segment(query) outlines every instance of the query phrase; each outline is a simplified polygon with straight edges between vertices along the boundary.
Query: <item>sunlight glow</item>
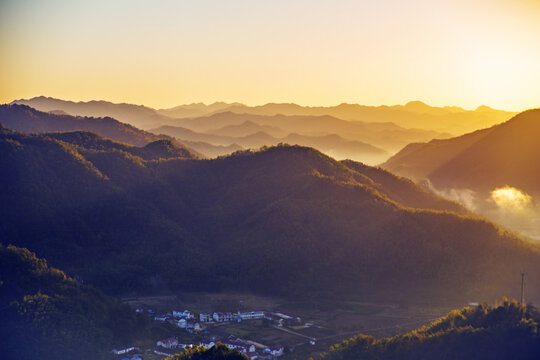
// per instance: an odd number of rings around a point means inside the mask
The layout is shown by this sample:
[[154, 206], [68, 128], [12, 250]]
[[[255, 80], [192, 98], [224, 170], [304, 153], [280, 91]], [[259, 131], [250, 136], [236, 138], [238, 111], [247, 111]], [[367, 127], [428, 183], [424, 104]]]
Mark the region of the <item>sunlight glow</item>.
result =
[[527, 194], [513, 187], [506, 186], [501, 188], [496, 189], [491, 192], [491, 197], [498, 207], [502, 209], [509, 210], [521, 210], [527, 207], [531, 202], [532, 198]]
[[0, 103], [42, 95], [76, 101], [103, 100], [147, 105], [157, 108], [172, 107], [183, 103], [225, 101], [255, 105], [270, 102], [293, 102], [304, 105], [335, 105], [344, 102], [368, 105], [401, 104], [418, 99], [435, 106], [454, 105], [474, 109], [480, 105], [514, 111], [538, 107], [540, 88], [540, 40], [540, 2], [529, 0], [466, 1], [392, 0], [378, 2], [341, 0], [218, 1], [214, 0], [183, 1], [81, 0], [1, 0], [0, 5], [0, 79]]

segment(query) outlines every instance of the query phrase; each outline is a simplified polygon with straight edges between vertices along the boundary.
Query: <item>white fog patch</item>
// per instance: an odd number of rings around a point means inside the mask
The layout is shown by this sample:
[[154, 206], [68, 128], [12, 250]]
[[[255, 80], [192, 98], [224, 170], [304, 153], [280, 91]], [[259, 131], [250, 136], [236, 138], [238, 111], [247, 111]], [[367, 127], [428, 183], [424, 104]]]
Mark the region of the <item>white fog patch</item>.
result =
[[428, 189], [438, 195], [451, 200], [459, 202], [467, 208], [500, 225], [507, 229], [523, 235], [535, 240], [540, 241], [540, 194], [529, 194], [518, 188], [510, 186], [506, 186], [495, 188], [487, 193], [478, 193], [469, 189], [435, 189], [429, 180], [425, 180], [418, 184]]

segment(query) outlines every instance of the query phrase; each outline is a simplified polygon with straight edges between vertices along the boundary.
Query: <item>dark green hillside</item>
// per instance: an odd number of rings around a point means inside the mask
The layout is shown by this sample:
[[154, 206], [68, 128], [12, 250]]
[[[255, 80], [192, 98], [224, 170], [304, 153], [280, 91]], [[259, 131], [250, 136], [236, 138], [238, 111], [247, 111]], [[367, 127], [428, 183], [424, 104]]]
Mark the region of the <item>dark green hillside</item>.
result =
[[[205, 257], [213, 264], [217, 264], [221, 277], [215, 286], [240, 283], [246, 288], [272, 292], [291, 293], [317, 292], [323, 289], [354, 293], [366, 297], [386, 296], [395, 300], [406, 298], [412, 293], [415, 297], [442, 294], [452, 297], [468, 298], [501, 291], [500, 284], [519, 272], [508, 255], [512, 253], [519, 257], [529, 253], [511, 235], [502, 233], [489, 222], [460, 217], [449, 213], [421, 210], [406, 210], [372, 186], [366, 185], [366, 179], [345, 166], [311, 149], [296, 147], [277, 147], [258, 153], [246, 153], [210, 162], [168, 162], [163, 179], [171, 184], [171, 189], [179, 194], [197, 194], [196, 198], [184, 197], [193, 209], [207, 209], [191, 222], [196, 225], [189, 230], [197, 233], [214, 251]], [[241, 262], [233, 262], [223, 256], [232, 246]], [[200, 229], [199, 222], [212, 225]], [[513, 286], [504, 291], [517, 291]], [[460, 288], [457, 294], [450, 288]], [[500, 271], [503, 266], [508, 272]]]
[[[110, 292], [119, 293], [178, 289], [201, 290], [238, 290], [299, 296], [352, 296], [366, 299], [396, 301], [422, 300], [426, 296], [442, 301], [481, 299], [517, 294], [520, 286], [515, 280], [522, 269], [529, 271], [531, 284], [537, 279], [540, 256], [533, 246], [483, 220], [469, 217], [467, 211], [454, 203], [443, 200], [383, 171], [348, 162], [338, 162], [313, 149], [295, 146], [279, 146], [256, 152], [247, 151], [214, 160], [149, 160], [117, 148], [98, 149], [95, 140], [85, 147], [83, 141], [75, 145], [44, 135], [34, 136], [5, 132], [0, 138], [0, 173], [10, 175], [0, 177], [0, 193], [5, 205], [1, 210], [0, 235], [14, 244], [38, 251], [53, 263]], [[531, 289], [530, 298], [540, 297], [537, 289]]]
[[[100, 278], [94, 282], [109, 290], [126, 288], [139, 289], [161, 283], [160, 277], [151, 274], [159, 268], [158, 273], [169, 271], [171, 278], [175, 271], [170, 262], [184, 262], [184, 257], [191, 258], [196, 251], [197, 242], [185, 234], [178, 224], [170, 220], [153, 202], [167, 202], [166, 194], [159, 191], [159, 186], [142, 158], [114, 148], [104, 151], [82, 148], [45, 136], [29, 136], [4, 130], [0, 138], [0, 173], [0, 196], [3, 202], [1, 209], [0, 238], [15, 244], [27, 247], [43, 255], [56, 266], [64, 267], [74, 274]], [[148, 254], [156, 254], [150, 266], [144, 266]]]
[[49, 267], [44, 259], [37, 258], [35, 254], [26, 249], [0, 245], [0, 317], [2, 321], [0, 328], [0, 341], [3, 359], [46, 359], [57, 360], [109, 358], [110, 351], [114, 346], [130, 344], [135, 340], [152, 336], [152, 331], [158, 331], [146, 315], [137, 315], [129, 306], [125, 305], [93, 288], [83, 284], [57, 269]]
[[540, 313], [536, 307], [521, 305], [515, 301], [505, 300], [498, 306], [481, 305], [477, 307], [467, 307], [461, 310], [454, 310], [446, 316], [430, 325], [403, 335], [399, 335], [389, 338], [377, 339], [371, 336], [360, 335], [333, 346], [328, 353], [321, 356], [321, 360], [350, 360], [354, 359], [377, 360], [421, 360], [425, 359], [456, 360], [532, 360], [540, 358], [540, 339], [539, 332]]

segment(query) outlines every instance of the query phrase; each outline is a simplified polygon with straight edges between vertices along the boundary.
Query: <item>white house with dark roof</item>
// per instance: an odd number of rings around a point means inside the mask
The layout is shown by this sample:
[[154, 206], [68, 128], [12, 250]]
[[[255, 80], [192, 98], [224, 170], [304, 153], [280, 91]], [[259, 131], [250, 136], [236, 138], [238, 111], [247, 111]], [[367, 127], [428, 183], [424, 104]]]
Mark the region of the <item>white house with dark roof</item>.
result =
[[235, 315], [241, 318], [242, 320], [261, 319], [265, 317], [265, 313], [262, 311], [243, 311], [245, 312], [237, 311], [239, 312]]
[[276, 357], [284, 355], [283, 354], [284, 350], [283, 346], [279, 345], [273, 345], [275, 346], [271, 346], [265, 349], [264, 348], [264, 352]]
[[156, 343], [157, 346], [160, 346], [168, 349], [172, 349], [177, 347], [178, 345], [178, 340], [175, 338], [169, 338], [167, 339], [161, 340]]
[[178, 318], [190, 319], [194, 319], [195, 318], [194, 314], [187, 310], [182, 311], [178, 311], [174, 310], [172, 312], [173, 317]]
[[229, 322], [234, 320], [234, 315], [230, 312], [214, 312], [213, 315], [213, 319], [217, 322]]
[[201, 313], [200, 312], [199, 317], [200, 322], [209, 322], [213, 321], [213, 318], [211, 314], [209, 313]]
[[234, 340], [230, 340], [225, 343], [225, 345], [231, 349], [236, 350], [242, 353], [254, 352], [257, 350], [256, 349], [255, 345], [251, 344], [246, 341], [240, 339], [236, 339]]

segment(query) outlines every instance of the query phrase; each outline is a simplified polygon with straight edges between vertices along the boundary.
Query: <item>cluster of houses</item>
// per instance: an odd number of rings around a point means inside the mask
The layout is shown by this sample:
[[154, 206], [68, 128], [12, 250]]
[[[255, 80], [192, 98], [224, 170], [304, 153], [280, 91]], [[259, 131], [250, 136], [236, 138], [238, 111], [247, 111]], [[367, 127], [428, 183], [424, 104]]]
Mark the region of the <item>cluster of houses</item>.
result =
[[262, 319], [266, 317], [265, 312], [261, 311], [239, 311], [235, 313], [227, 312], [202, 313], [199, 314], [199, 318], [200, 322], [206, 323], [219, 322], [234, 322], [232, 321], [240, 322], [244, 320], [251, 320]]
[[[279, 327], [286, 325], [293, 325], [302, 323], [300, 318], [284, 314], [280, 312], [248, 311], [199, 313], [197, 318], [196, 314], [188, 310], [180, 311], [175, 310], [165, 313], [157, 313], [150, 309], [144, 309], [140, 308], [135, 311], [141, 313], [146, 312], [156, 321], [168, 322], [174, 324], [190, 333], [199, 332], [210, 326], [222, 323], [232, 323], [250, 320], [258, 320], [265, 319], [272, 322]], [[239, 339], [239, 338], [230, 337], [226, 340], [220, 341], [230, 348], [239, 351], [251, 359], [266, 360], [271, 360], [275, 359], [283, 354], [284, 349], [281, 345], [267, 346], [248, 340]], [[196, 345], [210, 348], [215, 345], [216, 338], [213, 336], [214, 341], [208, 341], [197, 344], [182, 344], [175, 338], [169, 338], [158, 341], [155, 348], [147, 350], [159, 356], [172, 356], [186, 348], [192, 347]], [[130, 360], [140, 360], [139, 355], [134, 354], [140, 350], [132, 346], [124, 346], [111, 351], [120, 358]], [[204, 332], [208, 335], [208, 330]]]
[[[282, 345], [267, 346], [251, 341], [238, 338], [230, 338], [222, 343], [231, 349], [236, 350], [253, 360], [255, 359], [264, 360], [271, 360], [283, 355], [284, 349]], [[171, 356], [176, 352], [183, 349], [193, 347], [193, 344], [182, 344], [175, 338], [168, 338], [157, 342], [156, 344], [158, 348], [154, 350], [155, 354], [167, 356]], [[202, 342], [197, 345], [209, 348], [213, 347], [216, 343], [212, 341], [207, 342]]]
[[[209, 325], [217, 323], [236, 322], [240, 322], [248, 320], [266, 319], [274, 322], [279, 326], [297, 324], [301, 323], [301, 318], [291, 316], [277, 312], [271, 312], [267, 313], [263, 311], [250, 311], [224, 312], [219, 312], [199, 313], [198, 322], [196, 315], [188, 310], [181, 311], [173, 310], [173, 312], [157, 314], [152, 310], [148, 309], [147, 312], [154, 320], [172, 323], [183, 329], [185, 329], [189, 332], [198, 332], [204, 329], [205, 325]], [[136, 312], [143, 312], [146, 310], [136, 308]]]

